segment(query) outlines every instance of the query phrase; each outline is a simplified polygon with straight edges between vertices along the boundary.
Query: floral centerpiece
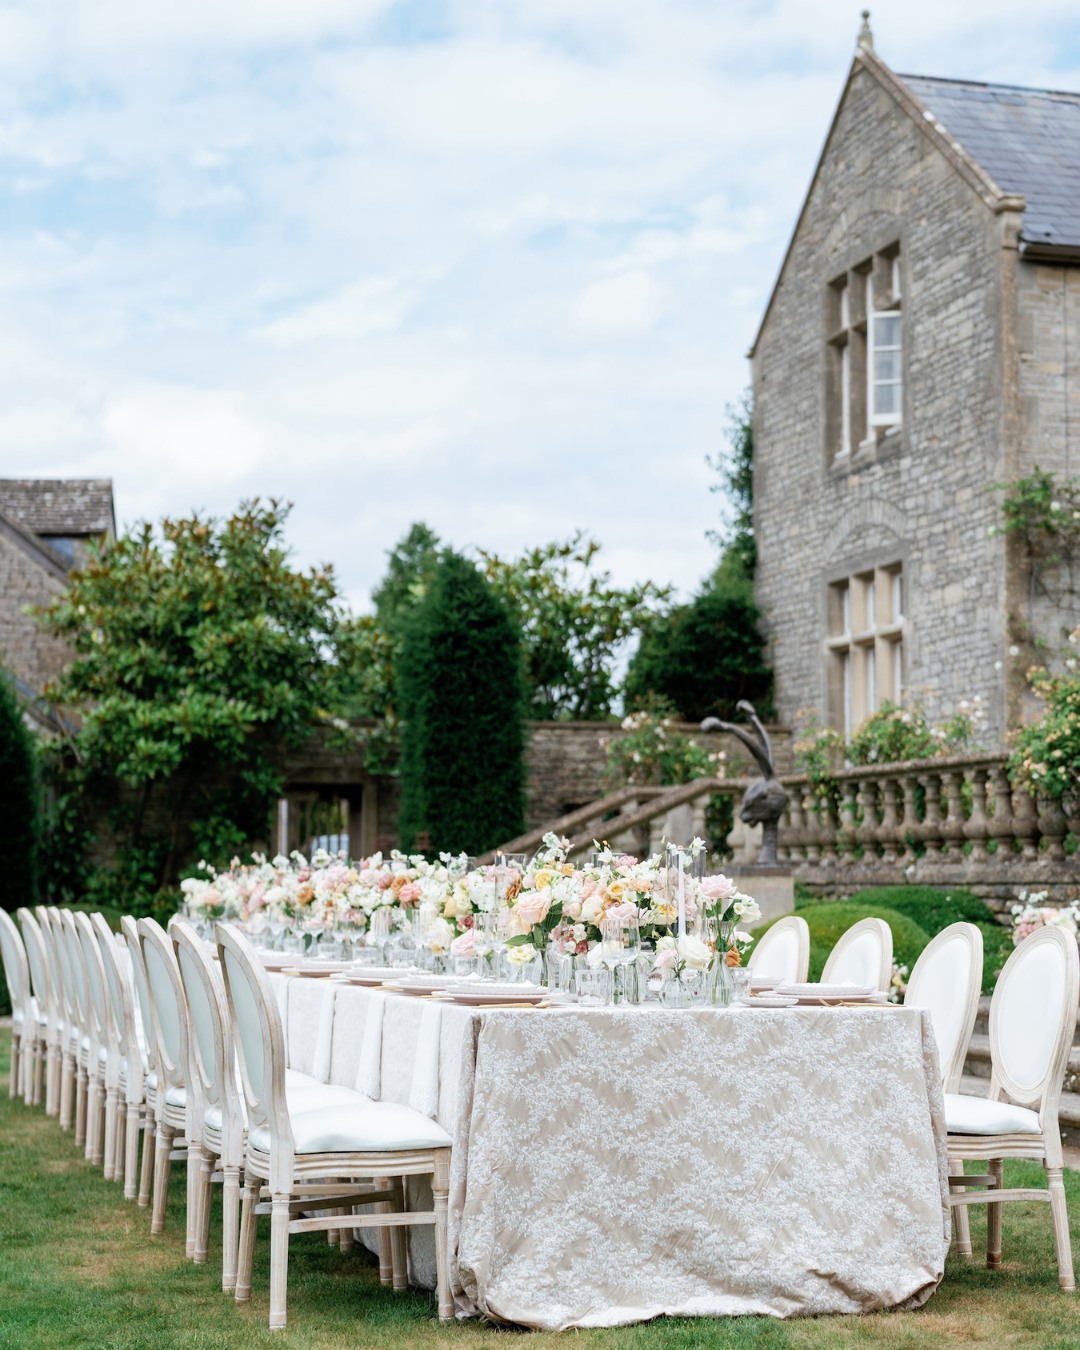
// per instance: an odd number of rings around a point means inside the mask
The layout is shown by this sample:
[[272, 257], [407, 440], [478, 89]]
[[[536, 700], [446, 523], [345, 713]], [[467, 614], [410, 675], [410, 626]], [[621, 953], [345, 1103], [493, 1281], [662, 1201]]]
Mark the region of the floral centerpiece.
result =
[[1049, 893], [1045, 891], [1022, 892], [1018, 892], [1019, 902], [1011, 906], [1012, 924], [1012, 940], [1016, 946], [1032, 933], [1045, 926], [1058, 926], [1075, 937], [1080, 931], [1080, 902], [1074, 901], [1060, 907], [1045, 904]]

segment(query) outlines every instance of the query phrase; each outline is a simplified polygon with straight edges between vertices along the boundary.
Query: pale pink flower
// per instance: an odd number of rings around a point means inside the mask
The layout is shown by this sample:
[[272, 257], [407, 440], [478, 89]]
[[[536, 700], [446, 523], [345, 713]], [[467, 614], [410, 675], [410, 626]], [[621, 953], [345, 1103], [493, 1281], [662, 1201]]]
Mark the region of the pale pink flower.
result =
[[529, 927], [542, 923], [547, 916], [551, 903], [550, 890], [523, 892], [518, 898], [515, 908], [520, 920]]
[[475, 946], [475, 935], [473, 930], [469, 929], [453, 940], [450, 947], [451, 954], [456, 957], [471, 957], [476, 955]]

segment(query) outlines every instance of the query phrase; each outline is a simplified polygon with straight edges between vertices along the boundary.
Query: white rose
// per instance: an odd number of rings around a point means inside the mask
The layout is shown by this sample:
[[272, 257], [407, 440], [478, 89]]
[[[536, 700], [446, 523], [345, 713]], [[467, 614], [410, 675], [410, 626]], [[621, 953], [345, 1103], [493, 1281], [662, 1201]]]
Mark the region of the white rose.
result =
[[736, 901], [733, 907], [736, 916], [751, 926], [761, 918], [761, 911], [756, 900], [750, 897]]
[[584, 901], [581, 907], [580, 918], [586, 922], [595, 923], [603, 908], [603, 897], [599, 894], [594, 894]]
[[699, 970], [707, 967], [712, 957], [712, 951], [707, 944], [690, 934], [684, 934], [677, 939], [677, 947], [680, 958], [688, 967]]

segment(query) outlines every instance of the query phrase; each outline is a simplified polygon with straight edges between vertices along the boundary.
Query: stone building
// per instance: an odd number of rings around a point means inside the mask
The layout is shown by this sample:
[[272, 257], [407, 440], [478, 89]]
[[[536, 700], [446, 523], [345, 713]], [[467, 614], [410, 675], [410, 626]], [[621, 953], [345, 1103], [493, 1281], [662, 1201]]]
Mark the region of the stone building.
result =
[[12, 675], [29, 717], [47, 726], [48, 717], [36, 701], [46, 681], [66, 665], [69, 653], [61, 641], [42, 632], [28, 608], [47, 605], [67, 584], [70, 571], [84, 562], [92, 540], [115, 536], [115, 517], [110, 480], [0, 480], [0, 667]]
[[1080, 621], [1075, 596], [1045, 595], [1031, 581], [1018, 541], [999, 534], [1001, 493], [992, 486], [1029, 475], [1035, 465], [1063, 476], [1080, 470], [1080, 95], [893, 73], [876, 53], [865, 22], [848, 77], [752, 351], [758, 591], [774, 668], [779, 719], [789, 724], [810, 707], [821, 722], [850, 730], [886, 699], [922, 698], [932, 716], [945, 715], [978, 694], [990, 719], [982, 739], [995, 742], [1028, 711], [1026, 669]]

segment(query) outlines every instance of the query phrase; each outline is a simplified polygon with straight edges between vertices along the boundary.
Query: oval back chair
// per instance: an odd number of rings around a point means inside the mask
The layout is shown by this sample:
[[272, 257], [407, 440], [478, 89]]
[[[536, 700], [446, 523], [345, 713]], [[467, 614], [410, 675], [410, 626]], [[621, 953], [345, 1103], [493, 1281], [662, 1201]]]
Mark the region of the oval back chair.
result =
[[132, 977], [117, 939], [100, 913], [95, 913], [90, 919], [97, 938], [106, 980], [112, 1031], [120, 1052], [117, 1083], [117, 1107], [116, 1156], [114, 1164], [114, 1178], [122, 1181], [125, 1199], [135, 1199], [137, 1195], [138, 1140], [145, 1093], [147, 1067], [135, 1017]]
[[878, 918], [866, 918], [859, 921], [841, 935], [829, 955], [822, 974], [822, 983], [863, 985], [884, 991], [889, 989], [892, 976], [892, 935], [888, 924]]
[[12, 1007], [13, 1024], [9, 1094], [12, 1098], [21, 1093], [29, 1104], [32, 1096], [32, 1065], [36, 1015], [32, 998], [29, 965], [23, 939], [8, 913], [0, 908], [0, 959], [3, 965]]
[[32, 1104], [37, 1105], [45, 1098], [46, 1114], [56, 1114], [58, 1078], [58, 1054], [62, 1020], [58, 1006], [58, 992], [51, 977], [51, 964], [43, 935], [36, 919], [30, 909], [22, 908], [17, 911], [31, 976], [31, 983], [37, 1007], [35, 1032], [34, 1073]]
[[976, 1019], [983, 972], [983, 940], [981, 932], [973, 923], [958, 922], [951, 925], [935, 936], [919, 956], [908, 980], [904, 1001], [905, 1005], [929, 1010], [937, 1047], [944, 1092], [958, 1092], [964, 1063]]
[[776, 977], [778, 983], [804, 983], [808, 976], [810, 949], [809, 927], [804, 919], [796, 915], [787, 915], [771, 925], [758, 941], [748, 961], [748, 967], [754, 975]]

